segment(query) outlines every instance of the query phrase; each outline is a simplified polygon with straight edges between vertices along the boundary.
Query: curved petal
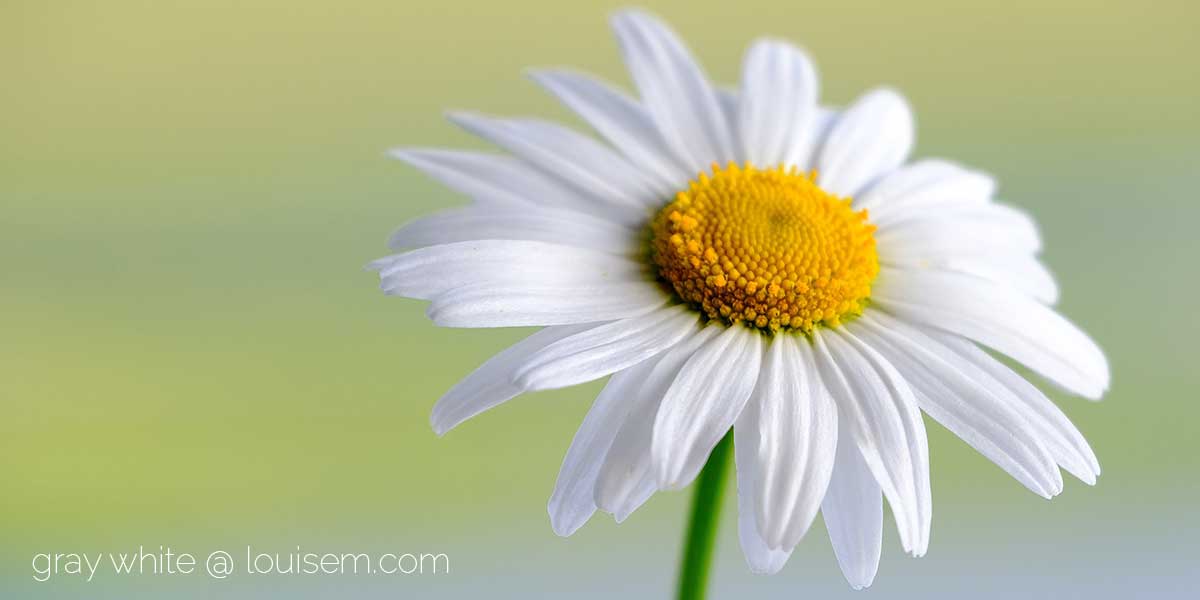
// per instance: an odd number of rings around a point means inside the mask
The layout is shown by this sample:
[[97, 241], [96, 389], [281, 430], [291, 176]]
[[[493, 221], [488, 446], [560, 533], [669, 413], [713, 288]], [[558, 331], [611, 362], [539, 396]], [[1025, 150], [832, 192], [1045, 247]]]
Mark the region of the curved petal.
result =
[[501, 283], [472, 284], [452, 289], [432, 298], [426, 315], [438, 326], [472, 328], [560, 325], [627, 318], [644, 314], [666, 303], [668, 297], [651, 282], [626, 282], [603, 285], [584, 282], [533, 285]]
[[765, 356], [759, 380], [745, 412], [757, 416], [756, 421], [739, 420], [739, 425], [750, 428], [749, 433], [738, 432], [739, 440], [744, 437], [755, 441], [756, 490], [759, 531], [768, 548], [793, 548], [807, 531], [818, 510], [832, 471], [837, 439], [837, 410], [832, 398], [820, 380], [812, 350], [807, 341], [792, 335], [774, 335]]
[[599, 394], [573, 439], [565, 457], [556, 482], [554, 491], [548, 503], [548, 510], [555, 533], [564, 537], [572, 534], [588, 520], [597, 508], [593, 500], [597, 477], [605, 455], [609, 450], [622, 423], [629, 413], [632, 405], [631, 397], [655, 363], [651, 359], [614, 375]]
[[[927, 434], [916, 397], [907, 381], [891, 363], [873, 348], [849, 332], [842, 330], [843, 336], [871, 368], [875, 369], [896, 404], [904, 430], [913, 467], [913, 485], [916, 499], [915, 528], [917, 537], [911, 554], [916, 557], [924, 556], [928, 550], [932, 519], [932, 499]], [[884, 388], [877, 388], [881, 393]]]
[[1058, 464], [1085, 483], [1093, 486], [1100, 473], [1100, 466], [1094, 453], [1084, 437], [1059, 408], [1043, 393], [1023, 377], [991, 356], [974, 344], [957, 336], [933, 330], [926, 330], [929, 336], [939, 341], [948, 349], [978, 368], [975, 377], [996, 382], [998, 388], [1007, 391], [1013, 407], [1021, 413], [1035, 430]]
[[[388, 294], [428, 300], [461, 287], [472, 285], [520, 286], [526, 284], [533, 286], [549, 284], [572, 285], [597, 285], [645, 282], [644, 266], [632, 260], [589, 249], [535, 241], [515, 240], [474, 240], [422, 248], [376, 261], [368, 266], [379, 271], [382, 289]], [[653, 289], [653, 284], [645, 283], [645, 287]]]
[[1035, 254], [1041, 250], [1041, 240], [1035, 223], [1027, 214], [1010, 206], [994, 203], [986, 203], [981, 205], [941, 211], [927, 216], [910, 217], [881, 224], [876, 236], [879, 255], [890, 261], [926, 260], [932, 258], [950, 256], [954, 257]]
[[853, 205], [856, 210], [869, 210], [872, 223], [880, 224], [908, 216], [919, 216], [935, 213], [941, 209], [985, 204], [990, 200], [996, 189], [995, 180], [987, 174], [967, 169], [953, 162], [937, 159], [925, 159], [899, 168], [885, 176], [855, 199]]
[[664, 397], [655, 419], [652, 447], [656, 478], [660, 489], [679, 489], [693, 480], [699, 472], [712, 449], [733, 425], [753, 390], [761, 361], [762, 348], [761, 335], [741, 327], [729, 327], [694, 354], [682, 368]]
[[633, 406], [605, 459], [595, 488], [595, 502], [603, 510], [612, 514], [619, 523], [644, 503], [658, 487], [653, 471], [651, 448], [655, 418], [662, 400], [680, 370], [696, 351], [719, 332], [721, 328], [714, 326], [703, 327], [697, 324], [692, 334], [656, 359], [654, 368], [643, 377], [638, 387], [629, 393]]
[[435, 432], [440, 436], [470, 418], [519, 395], [523, 391], [511, 383], [511, 374], [530, 356], [543, 348], [560, 340], [600, 325], [600, 323], [544, 328], [492, 357], [458, 383], [437, 401], [431, 414], [431, 424]]
[[543, 203], [549, 204], [566, 197], [578, 201], [578, 193], [553, 181], [540, 172], [519, 160], [510, 156], [453, 150], [410, 148], [399, 148], [389, 151], [389, 155], [410, 164], [446, 186], [470, 197], [481, 205], [505, 207], [526, 207]]
[[517, 240], [538, 241], [573, 246], [622, 255], [632, 255], [639, 247], [640, 238], [638, 233], [628, 227], [580, 212], [564, 209], [540, 208], [533, 210], [527, 208], [498, 208], [473, 206], [428, 215], [407, 223], [392, 234], [388, 244], [392, 249], [415, 248], [478, 240]]
[[644, 207], [658, 200], [651, 184], [623, 158], [599, 142], [560, 125], [536, 119], [501, 119], [460, 112], [448, 114], [450, 120], [464, 129], [509, 151], [550, 176], [595, 200], [618, 209], [624, 208], [632, 220], [644, 217]]
[[901, 165], [907, 157], [914, 143], [914, 125], [911, 110], [902, 96], [892, 90], [878, 89], [865, 94], [848, 107], [833, 126], [817, 158], [818, 182], [823, 189], [838, 195], [853, 197], [867, 185]]
[[816, 132], [818, 81], [812, 62], [805, 53], [785, 42], [773, 40], [760, 40], [751, 46], [744, 59], [737, 117], [737, 131], [743, 158], [757, 166], [769, 168], [781, 165], [797, 165], [807, 162]]
[[882, 264], [895, 267], [903, 271], [912, 270], [944, 271], [977, 277], [1008, 286], [1045, 304], [1052, 305], [1058, 300], [1059, 289], [1053, 276], [1043, 263], [1031, 254], [1011, 253], [1000, 253], [965, 255], [947, 254], [923, 258], [890, 256], [880, 260]]
[[790, 556], [793, 545], [782, 548], [771, 548], [760, 532], [761, 517], [757, 508], [763, 503], [760, 494], [759, 428], [760, 417], [757, 404], [751, 400], [734, 426], [739, 540], [744, 556], [751, 571], [758, 574], [774, 574], [782, 568]]
[[898, 271], [883, 268], [873, 287], [872, 298], [888, 312], [911, 321], [963, 336], [988, 346], [1022, 363], [1064, 389], [1088, 398], [1098, 399], [1108, 387], [1110, 375], [1107, 361], [1099, 347], [1084, 333], [1068, 320], [1044, 305], [1010, 288], [981, 279], [952, 274], [922, 271]]
[[931, 498], [928, 475], [928, 452], [925, 431], [914, 395], [906, 382], [885, 359], [848, 332], [832, 330], [823, 334], [818, 332], [814, 335], [822, 378], [840, 407], [839, 421], [848, 420], [847, 427], [893, 509], [903, 548], [916, 556], [923, 555], [927, 547], [931, 513]]
[[821, 512], [839, 565], [846, 579], [855, 590], [870, 587], [876, 574], [881, 553], [883, 512], [881, 490], [847, 428], [846, 419], [841, 418], [835, 463], [831, 479], [821, 507]]
[[693, 175], [707, 170], [714, 161], [723, 164], [734, 159], [731, 131], [716, 93], [686, 47], [676, 34], [659, 19], [641, 10], [622, 10], [611, 19], [623, 57], [647, 110], [653, 118], [662, 137]]
[[1046, 499], [1062, 491], [1062, 480], [1055, 462], [1024, 418], [994, 391], [995, 387], [972, 371], [962, 371], [963, 362], [935, 341], [901, 322], [876, 312], [873, 316], [865, 315], [847, 326], [848, 330], [865, 340], [904, 373], [915, 392], [922, 409], [949, 430], [999, 466], [1032, 491]]
[[697, 321], [696, 313], [682, 304], [662, 308], [638, 317], [613, 322], [558, 341], [533, 354], [513, 375], [513, 382], [524, 390], [537, 390], [559, 388], [594, 380], [630, 367], [667, 350], [689, 334], [694, 333]]
[[632, 165], [642, 169], [655, 183], [655, 189], [663, 199], [673, 197], [674, 193], [686, 185], [692, 174], [677, 162], [655, 127], [654, 121], [640, 104], [603, 82], [588, 75], [567, 70], [532, 70], [530, 76], [571, 109], [630, 160]]

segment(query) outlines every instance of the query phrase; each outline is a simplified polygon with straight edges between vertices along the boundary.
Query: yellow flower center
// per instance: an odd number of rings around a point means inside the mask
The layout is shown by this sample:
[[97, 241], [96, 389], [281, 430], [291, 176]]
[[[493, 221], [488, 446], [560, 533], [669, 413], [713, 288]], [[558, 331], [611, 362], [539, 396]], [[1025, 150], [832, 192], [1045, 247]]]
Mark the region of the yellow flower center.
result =
[[653, 259], [661, 276], [681, 299], [727, 324], [745, 323], [765, 331], [796, 330], [808, 333], [817, 325], [835, 326], [847, 317], [860, 313], [870, 293], [870, 287], [879, 270], [873, 226], [867, 222], [867, 210], [853, 211], [850, 198], [840, 198], [819, 188], [812, 178], [792, 168], [761, 169], [731, 164], [725, 168], [714, 165], [712, 176], [703, 173], [655, 216], [651, 223]]

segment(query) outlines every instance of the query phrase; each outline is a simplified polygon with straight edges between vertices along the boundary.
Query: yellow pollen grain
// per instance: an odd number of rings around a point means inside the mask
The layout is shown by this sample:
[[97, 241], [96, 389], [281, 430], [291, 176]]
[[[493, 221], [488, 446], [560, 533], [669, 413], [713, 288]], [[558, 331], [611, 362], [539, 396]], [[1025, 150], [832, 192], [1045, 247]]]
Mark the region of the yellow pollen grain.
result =
[[663, 280], [685, 301], [715, 319], [730, 324], [743, 323], [765, 331], [796, 330], [808, 333], [817, 325], [833, 326], [862, 311], [879, 268], [873, 226], [867, 222], [867, 211], [853, 211], [850, 199], [829, 194], [814, 184], [815, 172], [811, 177], [793, 168], [760, 169], [732, 164], [724, 168], [714, 165], [712, 175], [702, 173], [657, 214], [651, 223], [653, 259]]

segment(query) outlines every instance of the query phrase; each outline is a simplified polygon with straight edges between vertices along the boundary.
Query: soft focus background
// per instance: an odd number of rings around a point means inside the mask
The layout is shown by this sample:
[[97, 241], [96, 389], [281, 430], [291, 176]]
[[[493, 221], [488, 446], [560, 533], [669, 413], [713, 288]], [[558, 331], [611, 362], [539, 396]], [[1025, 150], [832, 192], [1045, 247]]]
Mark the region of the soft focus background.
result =
[[[619, 4], [517, 0], [498, 3], [119, 0], [91, 2], [9, 0], [0, 14], [0, 596], [30, 598], [268, 597], [515, 598], [552, 595], [666, 597], [673, 588], [687, 493], [661, 494], [620, 527], [600, 516], [568, 541], [553, 536], [544, 510], [562, 455], [599, 384], [520, 398], [438, 439], [427, 426], [428, 411], [441, 392], [523, 331], [439, 330], [427, 323], [420, 302], [383, 297], [362, 264], [385, 253], [386, 234], [412, 216], [465, 201], [383, 154], [397, 145], [484, 147], [442, 121], [444, 107], [568, 118], [567, 113], [521, 75], [523, 66], [573, 65], [628, 84], [605, 19]], [[1099, 454], [1105, 472], [1095, 489], [1071, 480], [1053, 503], [1037, 498], [936, 425], [930, 425], [936, 512], [932, 550], [920, 561], [902, 556], [889, 516], [883, 561], [870, 598], [1193, 597], [1200, 547], [1197, 368], [1197, 184], [1200, 10], [1192, 2], [1008, 2], [972, 7], [957, 3], [739, 2], [655, 2], [650, 5], [682, 32], [716, 81], [735, 82], [743, 49], [757, 34], [784, 36], [808, 48], [819, 62], [825, 101], [843, 104], [870, 86], [887, 83], [905, 91], [918, 113], [919, 156], [949, 156], [997, 174], [1004, 197], [1036, 214], [1047, 238], [1046, 260], [1062, 280], [1062, 310], [1097, 338], [1113, 362], [1114, 386], [1102, 404], [1059, 398]], [[216, 583], [200, 575], [66, 577], [33, 582], [34, 553], [136, 551], [138, 544], [205, 556], [213, 550], [283, 552], [445, 552], [452, 558], [450, 576], [234, 576]], [[719, 597], [849, 597], [821, 525], [817, 525], [780, 576], [750, 576], [737, 549], [730, 502], [727, 506], [713, 585]]]

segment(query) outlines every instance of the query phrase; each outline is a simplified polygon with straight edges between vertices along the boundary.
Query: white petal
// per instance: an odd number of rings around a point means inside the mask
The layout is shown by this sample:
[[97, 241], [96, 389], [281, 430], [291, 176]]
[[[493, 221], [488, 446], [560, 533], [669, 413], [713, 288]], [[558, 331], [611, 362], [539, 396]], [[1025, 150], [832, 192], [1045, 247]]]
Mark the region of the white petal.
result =
[[474, 240], [421, 248], [372, 263], [380, 271], [381, 287], [387, 294], [423, 299], [430, 299], [468, 285], [536, 285], [553, 284], [591, 286], [645, 281], [644, 266], [632, 260], [593, 250], [543, 242], [518, 240]]
[[902, 371], [916, 393], [921, 408], [932, 417], [1035, 493], [1048, 499], [1062, 490], [1062, 480], [1055, 462], [1022, 415], [1009, 405], [1008, 398], [997, 395], [987, 379], [977, 377], [979, 369], [964, 370], [965, 362], [940, 344], [906, 324], [875, 311], [875, 315], [865, 315], [847, 326], [848, 330], [869, 343]]
[[390, 237], [389, 244], [393, 249], [414, 248], [476, 240], [520, 240], [539, 241], [581, 247], [616, 254], [631, 255], [639, 248], [640, 236], [633, 230], [613, 222], [575, 211], [564, 209], [538, 208], [499, 208], [475, 206], [437, 213], [419, 218], [401, 227]]
[[1022, 413], [1028, 422], [1036, 431], [1058, 464], [1081, 480], [1093, 486], [1101, 470], [1097, 458], [1083, 436], [1060, 409], [1043, 393], [1028, 381], [972, 343], [957, 336], [931, 330], [928, 334], [979, 369], [975, 376], [981, 379], [991, 379], [1008, 392], [1013, 407]]
[[840, 120], [843, 113], [833, 107], [819, 106], [815, 123], [815, 135], [807, 159], [797, 164], [801, 171], [808, 173], [817, 168], [816, 162], [836, 123]]
[[673, 305], [634, 318], [616, 321], [559, 341], [531, 356], [513, 375], [514, 384], [525, 390], [539, 390], [565, 387], [597, 379], [632, 366], [667, 350], [689, 334], [695, 333], [697, 314], [685, 305]]
[[[811, 141], [808, 158], [804, 160], [798, 160], [795, 164], [801, 171], [807, 173], [815, 168], [815, 158], [841, 114], [837, 108], [818, 105], [814, 125], [814, 136]], [[720, 89], [718, 95], [723, 110], [735, 136], [739, 135], [737, 124], [738, 119], [739, 101], [738, 93], [732, 90]], [[744, 163], [746, 158], [741, 155], [740, 146], [735, 148], [735, 162]]]
[[700, 471], [712, 449], [733, 425], [753, 390], [761, 361], [762, 348], [761, 335], [742, 327], [730, 327], [695, 353], [682, 368], [663, 399], [655, 420], [652, 449], [656, 478], [660, 489], [678, 489], [690, 483]]
[[596, 505], [593, 500], [596, 479], [603, 461], [632, 405], [631, 399], [655, 361], [647, 361], [612, 377], [598, 396], [577, 432], [564, 458], [548, 508], [553, 529], [559, 536], [569, 536], [585, 523], [595, 511]]
[[688, 337], [656, 359], [653, 369], [643, 377], [639, 386], [629, 392], [632, 408], [606, 457], [597, 482], [595, 501], [601, 509], [614, 515], [618, 522], [622, 521], [645, 501], [658, 488], [652, 467], [651, 450], [654, 421], [662, 399], [682, 367], [694, 353], [722, 329], [717, 326], [702, 327], [697, 324], [694, 330]]
[[818, 510], [832, 471], [837, 439], [837, 410], [832, 398], [820, 380], [810, 344], [792, 335], [775, 335], [765, 355], [762, 370], [746, 411], [753, 407], [758, 419], [752, 422], [738, 421], [751, 428], [749, 433], [738, 432], [739, 439], [756, 437], [756, 463], [759, 530], [769, 548], [793, 548], [807, 531]]
[[473, 284], [453, 289], [432, 298], [426, 314], [436, 325], [446, 327], [506, 327], [558, 325], [620, 319], [641, 315], [663, 305], [668, 299], [652, 282], [639, 282], [604, 284], [573, 282], [535, 285], [496, 283]]
[[892, 507], [903, 548], [916, 556], [923, 555], [927, 547], [931, 513], [931, 502], [928, 475], [928, 452], [925, 432], [915, 397], [905, 380], [879, 354], [846, 331], [815, 332], [817, 358], [823, 380], [840, 407], [839, 422], [849, 419], [847, 425], [863, 456]]
[[835, 194], [852, 197], [869, 184], [902, 164], [910, 152], [914, 142], [914, 125], [911, 110], [902, 96], [892, 90], [881, 89], [866, 93], [847, 108], [834, 125], [817, 158], [818, 181], [822, 188]]
[[738, 507], [738, 520], [739, 540], [750, 571], [760, 574], [774, 574], [782, 568], [791, 554], [792, 546], [781, 548], [771, 548], [761, 534], [759, 524], [762, 520], [757, 507], [763, 502], [759, 495], [761, 475], [759, 461], [761, 451], [758, 444], [760, 418], [758, 408], [752, 400], [747, 405], [734, 427]]
[[466, 130], [506, 149], [550, 176], [603, 204], [616, 209], [624, 208], [632, 220], [644, 215], [643, 208], [658, 200], [653, 188], [639, 171], [635, 169], [623, 158], [599, 142], [560, 125], [536, 119], [500, 119], [465, 113], [450, 113], [449, 119]]
[[808, 160], [816, 128], [818, 82], [812, 62], [805, 53], [785, 42], [770, 40], [759, 40], [748, 50], [743, 62], [737, 132], [741, 143], [742, 157], [760, 167], [803, 164]]
[[655, 126], [654, 121], [641, 105], [605, 83], [587, 75], [566, 70], [539, 70], [531, 72], [531, 77], [561, 100], [629, 159], [630, 163], [646, 172], [656, 185], [655, 190], [664, 198], [670, 198], [689, 181], [693, 174], [677, 163]]
[[909, 261], [951, 256], [1031, 255], [1041, 251], [1041, 239], [1035, 224], [1028, 215], [1012, 207], [994, 203], [941, 211], [925, 216], [906, 218], [881, 224], [876, 237], [879, 255], [889, 261]]
[[639, 10], [622, 10], [613, 17], [612, 22], [625, 62], [641, 95], [644, 105], [653, 118], [663, 138], [692, 174], [707, 171], [713, 162], [724, 164], [734, 158], [731, 131], [717, 96], [704, 74], [678, 36], [657, 18]]
[[717, 88], [716, 91], [722, 114], [725, 116], [732, 138], [735, 142], [732, 149], [733, 161], [738, 164], [744, 164], [747, 159], [742, 151], [740, 143], [736, 143], [740, 136], [738, 129], [739, 94], [736, 89], [726, 88]]
[[[738, 115], [740, 102], [738, 90], [730, 88], [717, 88], [716, 91], [721, 111], [730, 127], [731, 134], [735, 140], [739, 137], [738, 128]], [[741, 152], [741, 148], [739, 144], [734, 144], [735, 162], [740, 164], [745, 162], [746, 158]]]
[[883, 511], [881, 490], [847, 428], [846, 419], [839, 419], [840, 430], [834, 470], [820, 509], [839, 565], [846, 579], [855, 590], [869, 587], [875, 578], [881, 553]]
[[988, 346], [1017, 360], [1068, 391], [1093, 399], [1099, 398], [1109, 385], [1109, 366], [1102, 352], [1090, 338], [1069, 321], [1049, 308], [1010, 288], [981, 279], [952, 274], [922, 271], [899, 271], [883, 268], [873, 287], [872, 299], [887, 311], [910, 321], [958, 334]]
[[987, 174], [967, 169], [952, 162], [936, 159], [925, 159], [902, 167], [885, 176], [854, 200], [854, 209], [869, 209], [872, 222], [878, 224], [898, 219], [906, 215], [921, 215], [933, 213], [946, 207], [959, 207], [984, 204], [990, 200], [996, 189], [995, 180]]
[[920, 258], [892, 255], [880, 260], [883, 264], [905, 270], [922, 270], [945, 271], [978, 277], [1011, 287], [1045, 304], [1052, 305], [1057, 302], [1059, 290], [1053, 276], [1041, 261], [1031, 254], [998, 252], [986, 254], [946, 254]]
[[404, 148], [390, 151], [391, 156], [409, 163], [454, 190], [467, 195], [481, 206], [497, 208], [511, 208], [527, 210], [533, 206], [556, 207], [585, 213], [607, 220], [625, 223], [634, 221], [627, 207], [606, 207], [585, 195], [557, 181], [531, 166], [511, 156], [449, 150]]
[[564, 338], [586, 330], [599, 324], [546, 327], [489, 359], [451, 389], [435, 404], [431, 417], [432, 427], [438, 435], [443, 435], [451, 429], [470, 418], [518, 395], [522, 391], [511, 383], [511, 374], [528, 357], [544, 347]]
[[932, 499], [927, 436], [921, 412], [911, 387], [898, 370], [873, 348], [844, 329], [842, 335], [860, 356], [874, 369], [885, 383], [888, 391], [895, 402], [904, 428], [913, 467], [913, 483], [916, 494], [916, 528], [917, 536], [912, 553], [915, 557], [925, 556], [929, 546], [932, 520]]
[[613, 515], [618, 523], [622, 522], [652, 496], [658, 488], [651, 468], [650, 451], [653, 420], [662, 396], [653, 396], [638, 389], [630, 393], [630, 401], [634, 405], [628, 417], [621, 425], [615, 441], [604, 458], [595, 489], [594, 501], [599, 508]]
[[750, 506], [754, 499], [743, 499], [743, 488], [753, 484], [740, 470], [737, 479], [739, 512], [738, 517], [739, 541], [748, 566], [751, 572], [758, 574], [770, 575], [779, 572], [790, 557], [792, 550], [770, 549], [762, 539], [757, 529], [756, 514]]

